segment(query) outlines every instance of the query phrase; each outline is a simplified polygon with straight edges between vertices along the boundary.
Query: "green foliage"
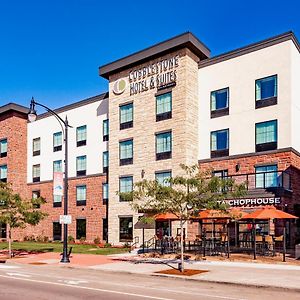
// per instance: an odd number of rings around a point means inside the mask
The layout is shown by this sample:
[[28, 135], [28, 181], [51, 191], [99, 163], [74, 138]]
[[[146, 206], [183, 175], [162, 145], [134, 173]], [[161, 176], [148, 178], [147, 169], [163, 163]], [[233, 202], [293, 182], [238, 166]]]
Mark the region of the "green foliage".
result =
[[68, 242], [73, 243], [75, 242], [75, 240], [73, 236], [69, 235], [68, 238]]
[[94, 240], [94, 244], [100, 244], [101, 240], [100, 237], [96, 237]]
[[222, 200], [236, 197], [240, 197], [246, 194], [246, 184], [236, 184], [232, 178], [225, 179], [211, 176], [211, 172], [200, 172], [198, 165], [188, 166], [182, 164], [181, 167], [183, 171], [181, 175], [173, 177], [167, 180], [168, 185], [162, 185], [154, 180], [144, 180], [135, 184], [134, 191], [130, 193], [133, 199], [131, 205], [133, 209], [139, 212], [166, 213], [172, 213], [177, 216], [180, 220], [187, 220], [194, 216], [198, 215], [200, 210], [207, 209], [214, 209], [225, 210], [229, 207], [222, 202]]
[[104, 246], [104, 248], [110, 248], [112, 245], [109, 243], [105, 243]]
[[0, 207], [0, 222], [8, 224], [10, 228], [25, 228], [27, 224], [35, 226], [43, 219], [48, 215], [35, 207], [45, 203], [45, 200], [41, 197], [34, 199], [29, 200], [21, 198], [19, 194], [15, 194], [11, 188], [10, 184], [0, 182], [0, 200], [1, 198]]

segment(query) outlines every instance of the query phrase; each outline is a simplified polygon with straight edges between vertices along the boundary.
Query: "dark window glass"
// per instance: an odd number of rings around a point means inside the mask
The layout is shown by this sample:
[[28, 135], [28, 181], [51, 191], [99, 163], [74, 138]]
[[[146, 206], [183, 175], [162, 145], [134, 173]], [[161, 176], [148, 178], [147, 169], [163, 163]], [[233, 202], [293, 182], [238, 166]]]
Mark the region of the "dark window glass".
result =
[[119, 145], [120, 165], [125, 165], [132, 164], [133, 162], [133, 140], [131, 139], [132, 140], [128, 140], [120, 142]]
[[[36, 198], [37, 200], [40, 196], [40, 191], [38, 190], [36, 191], [32, 191], [32, 196], [33, 202]], [[40, 204], [38, 204], [34, 203], [33, 206], [35, 208], [40, 208]]]
[[62, 225], [58, 222], [53, 222], [53, 241], [61, 241], [62, 239]]
[[133, 103], [131, 103], [124, 105], [120, 106], [120, 130], [133, 127]]
[[39, 182], [40, 180], [40, 166], [39, 164], [37, 165], [33, 165], [33, 169], [32, 171], [33, 173], [32, 172], [33, 176], [33, 182]]
[[166, 132], [162, 133], [156, 134], [156, 160], [167, 159], [172, 157], [172, 133], [170, 132]]
[[269, 121], [256, 124], [256, 151], [264, 151], [277, 149], [277, 120], [272, 120], [274, 121]]
[[273, 76], [267, 77], [262, 79], [256, 80], [255, 84], [256, 88], [256, 100], [262, 100], [274, 97], [277, 97], [277, 75], [275, 75]]
[[86, 219], [76, 219], [76, 238], [77, 240], [82, 239], [86, 239]]
[[105, 120], [103, 120], [103, 141], [108, 141], [109, 139], [109, 120], [107, 119]]
[[226, 108], [228, 107], [229, 99], [229, 89], [227, 88], [211, 92], [211, 110], [213, 111]]
[[172, 175], [171, 171], [167, 171], [165, 172], [156, 172], [155, 174], [155, 178], [158, 183], [163, 186], [170, 186], [170, 185], [169, 179], [171, 178], [171, 173]]
[[119, 231], [120, 235], [119, 236], [120, 242], [132, 241], [133, 237], [133, 218], [131, 217], [120, 217], [119, 220]]
[[6, 157], [7, 155], [7, 139], [2, 139], [4, 140], [0, 140], [0, 158]]
[[62, 132], [58, 132], [53, 134], [53, 150], [54, 152], [61, 151], [62, 149]]
[[159, 121], [172, 118], [172, 93], [165, 93], [167, 94], [163, 94], [156, 97], [156, 121]]
[[1, 165], [0, 168], [0, 181], [3, 182], [7, 182], [7, 165]]

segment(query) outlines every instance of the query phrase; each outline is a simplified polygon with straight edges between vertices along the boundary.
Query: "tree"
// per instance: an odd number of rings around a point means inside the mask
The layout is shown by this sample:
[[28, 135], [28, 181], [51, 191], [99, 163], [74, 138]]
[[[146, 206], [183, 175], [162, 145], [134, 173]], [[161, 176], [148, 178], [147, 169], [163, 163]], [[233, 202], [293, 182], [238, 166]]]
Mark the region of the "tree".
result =
[[184, 271], [183, 238], [183, 230], [185, 222], [198, 215], [201, 209], [211, 209], [226, 210], [228, 207], [222, 200], [235, 197], [239, 197], [246, 194], [246, 184], [236, 184], [232, 178], [223, 178], [211, 176], [211, 172], [201, 172], [197, 165], [192, 166], [188, 166], [181, 164], [183, 171], [183, 175], [170, 178], [165, 180], [164, 184], [160, 184], [155, 180], [144, 180], [136, 183], [132, 192], [126, 194], [122, 193], [122, 197], [128, 200], [132, 200], [131, 205], [134, 210], [138, 212], [167, 213], [172, 213], [177, 217], [180, 223], [181, 234], [180, 237], [181, 261], [181, 271]]
[[0, 182], [0, 222], [7, 224], [7, 237], [9, 248], [9, 257], [12, 257], [12, 244], [11, 233], [12, 229], [19, 228], [25, 228], [27, 224], [35, 226], [43, 219], [48, 215], [39, 209], [41, 204], [45, 203], [45, 200], [41, 197], [34, 199], [26, 200], [28, 199], [22, 199], [20, 195], [13, 192], [10, 184]]

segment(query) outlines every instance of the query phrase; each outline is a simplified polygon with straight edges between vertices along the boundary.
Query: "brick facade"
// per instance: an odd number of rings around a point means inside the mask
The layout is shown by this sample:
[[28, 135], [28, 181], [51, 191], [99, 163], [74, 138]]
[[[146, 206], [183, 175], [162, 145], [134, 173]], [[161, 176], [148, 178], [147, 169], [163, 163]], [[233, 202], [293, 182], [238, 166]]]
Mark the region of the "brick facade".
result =
[[[8, 142], [8, 152], [7, 157], [0, 158], [0, 165], [7, 165], [8, 172], [7, 181], [12, 184], [13, 190], [25, 198], [31, 197], [33, 191], [40, 191], [40, 195], [46, 199], [46, 204], [42, 205], [41, 209], [49, 215], [36, 226], [27, 226], [26, 229], [17, 229], [12, 232], [12, 239], [22, 240], [25, 236], [46, 236], [51, 240], [53, 237], [53, 222], [59, 222], [59, 216], [63, 214], [63, 202], [61, 207], [53, 207], [53, 182], [49, 181], [31, 184], [27, 184], [27, 114], [11, 111], [7, 112], [7, 113], [0, 115], [0, 139], [6, 138]], [[91, 242], [98, 237], [102, 240], [103, 234], [103, 221], [106, 217], [106, 206], [103, 202], [102, 191], [102, 184], [107, 181], [106, 175], [100, 174], [73, 178], [69, 178], [69, 200], [68, 204], [69, 210], [69, 214], [72, 215], [72, 223], [69, 227], [68, 233], [76, 239], [76, 218], [86, 218], [86, 240]], [[86, 185], [86, 206], [76, 206], [76, 185]]]

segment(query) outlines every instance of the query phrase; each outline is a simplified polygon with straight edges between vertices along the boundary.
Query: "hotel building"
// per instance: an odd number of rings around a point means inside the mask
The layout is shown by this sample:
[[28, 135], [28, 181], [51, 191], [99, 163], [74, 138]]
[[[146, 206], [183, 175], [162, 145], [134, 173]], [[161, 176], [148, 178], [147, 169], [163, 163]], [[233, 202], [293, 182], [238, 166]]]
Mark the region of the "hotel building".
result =
[[[72, 216], [72, 223], [69, 227], [69, 234], [75, 238], [93, 241], [96, 237], [114, 244], [141, 240], [142, 230], [138, 220], [140, 215], [132, 210], [130, 204], [117, 193], [131, 191], [134, 183], [143, 179], [156, 179], [161, 183], [165, 177], [181, 174], [180, 162], [189, 165], [198, 163], [202, 170], [211, 169], [215, 176], [231, 176], [238, 182], [248, 182], [248, 195], [241, 199], [228, 199], [229, 205], [242, 207], [247, 210], [266, 205], [272, 205], [300, 217], [300, 137], [297, 133], [300, 127], [300, 87], [297, 81], [300, 75], [300, 46], [294, 34], [290, 32], [213, 57], [209, 49], [192, 34], [188, 32], [103, 66], [99, 68], [99, 75], [108, 80], [108, 92], [55, 110], [64, 119], [66, 115], [72, 127], [69, 132], [69, 212]], [[0, 107], [0, 180], [11, 182], [14, 189], [25, 197], [44, 196], [47, 202], [42, 208], [50, 215], [37, 226], [14, 232], [14, 239], [20, 239], [30, 235], [39, 235], [58, 240], [62, 237], [59, 216], [63, 214], [61, 197], [53, 196], [53, 171], [63, 171], [63, 141], [62, 130], [54, 117], [47, 113], [40, 115], [35, 123], [27, 123], [28, 108], [12, 103]], [[292, 245], [300, 236], [299, 223], [288, 226], [288, 232]], [[159, 227], [166, 227], [162, 222], [156, 222], [152, 229], [145, 230], [146, 239], [150, 239]], [[198, 229], [197, 224], [187, 224], [187, 236], [191, 237]], [[178, 227], [174, 221], [171, 230], [175, 235]], [[5, 237], [5, 223], [0, 233]]]

